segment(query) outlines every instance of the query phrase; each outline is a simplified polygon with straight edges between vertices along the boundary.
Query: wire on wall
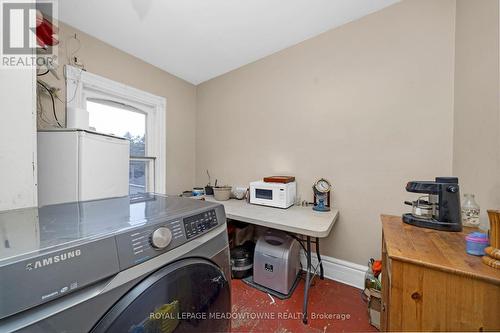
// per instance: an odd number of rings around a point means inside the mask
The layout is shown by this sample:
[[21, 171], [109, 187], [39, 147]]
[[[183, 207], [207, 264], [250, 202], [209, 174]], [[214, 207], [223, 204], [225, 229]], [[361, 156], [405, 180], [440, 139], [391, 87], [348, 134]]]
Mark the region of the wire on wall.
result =
[[[84, 71], [86, 70], [85, 65], [77, 55], [77, 53], [81, 48], [81, 42], [76, 33], [74, 33], [65, 40], [65, 52], [68, 64], [72, 66], [76, 67]], [[78, 90], [78, 86], [76, 84], [74, 92], [71, 95], [72, 97], [66, 101], [66, 105], [70, 104], [76, 96]], [[71, 42], [73, 39], [77, 44], [75, 49], [71, 51]], [[66, 76], [66, 71], [67, 70], [63, 69], [63, 73], [65, 81], [65, 85], [67, 88], [67, 82], [68, 78]], [[81, 78], [81, 72], [79, 77], [78, 82]], [[66, 96], [70, 96], [68, 92]]]
[[46, 124], [51, 126], [52, 128], [54, 125], [55, 124], [51, 121], [47, 119], [43, 112], [43, 107], [40, 94], [38, 92], [37, 94], [37, 114], [39, 119]]
[[[66, 45], [65, 50], [67, 60], [68, 64], [72, 65], [79, 68], [83, 70], [85, 70], [85, 65], [77, 55], [77, 53], [81, 48], [81, 42], [76, 33], [74, 33], [74, 34], [67, 38], [65, 42]], [[72, 40], [76, 41], [77, 44], [75, 49], [70, 51], [71, 47], [71, 42]]]
[[[53, 119], [56, 121], [49, 121], [44, 112], [44, 106], [40, 97], [40, 94], [37, 94], [37, 106], [39, 119], [50, 126], [64, 127], [58, 118], [56, 108], [56, 99], [62, 103], [65, 108], [68, 103], [71, 103], [76, 96], [78, 88], [76, 87], [74, 92], [71, 94], [71, 98], [65, 102], [58, 96], [57, 91], [58, 89], [51, 86], [47, 83], [39, 79], [37, 79], [38, 90], [47, 93], [50, 99], [52, 109]], [[85, 66], [77, 54], [81, 47], [81, 42], [76, 33], [69, 36], [64, 42], [66, 59], [69, 65], [85, 70]], [[42, 77], [52, 72], [58, 81], [60, 79], [54, 69], [48, 67], [45, 69], [39, 68], [36, 73], [37, 77]], [[63, 74], [65, 81], [65, 85], [67, 88], [67, 78], [65, 69], [63, 69]], [[70, 94], [66, 95], [70, 97]]]
[[[72, 96], [68, 101], [67, 99], [66, 105], [70, 104], [75, 98], [77, 94], [78, 90], [78, 83], [80, 82], [82, 74], [82, 72], [80, 72], [79, 76], [75, 81], [75, 88], [72, 94]], [[68, 79], [66, 75], [66, 68], [64, 68], [63, 73], [64, 73], [65, 85], [67, 88], [67, 83]], [[69, 96], [69, 94], [67, 91], [67, 96]], [[65, 67], [67, 66], [65, 65], [64, 65]]]
[[[53, 115], [56, 122], [58, 126], [62, 128], [63, 127], [59, 120], [57, 116], [55, 105], [55, 99], [56, 97], [54, 91], [47, 86], [43, 81], [39, 80], [37, 80], [37, 84], [45, 90], [48, 94], [51, 100]], [[41, 102], [42, 101], [39, 101], [40, 111], [41, 109], [41, 114], [43, 114], [43, 108]]]
[[39, 73], [37, 71], [37, 76], [43, 76], [49, 73], [51, 71], [48, 69], [46, 69], [46, 71]]

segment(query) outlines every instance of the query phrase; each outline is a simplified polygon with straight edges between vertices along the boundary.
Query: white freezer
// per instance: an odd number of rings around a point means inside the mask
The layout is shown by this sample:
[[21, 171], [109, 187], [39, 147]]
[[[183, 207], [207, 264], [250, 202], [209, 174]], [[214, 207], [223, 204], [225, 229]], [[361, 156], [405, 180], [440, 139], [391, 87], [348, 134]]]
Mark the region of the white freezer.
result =
[[68, 129], [38, 131], [38, 186], [39, 206], [67, 202], [82, 201], [125, 196], [129, 194], [129, 140], [85, 130]]

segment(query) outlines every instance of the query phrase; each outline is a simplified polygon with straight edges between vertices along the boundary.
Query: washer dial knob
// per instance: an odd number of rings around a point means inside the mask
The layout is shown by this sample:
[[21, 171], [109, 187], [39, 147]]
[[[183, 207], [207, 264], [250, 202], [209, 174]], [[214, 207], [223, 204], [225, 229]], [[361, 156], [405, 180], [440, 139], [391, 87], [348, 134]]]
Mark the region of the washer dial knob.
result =
[[172, 234], [170, 230], [166, 227], [160, 227], [154, 231], [151, 236], [151, 244], [154, 248], [159, 249], [163, 249], [167, 247], [170, 243], [172, 239]]

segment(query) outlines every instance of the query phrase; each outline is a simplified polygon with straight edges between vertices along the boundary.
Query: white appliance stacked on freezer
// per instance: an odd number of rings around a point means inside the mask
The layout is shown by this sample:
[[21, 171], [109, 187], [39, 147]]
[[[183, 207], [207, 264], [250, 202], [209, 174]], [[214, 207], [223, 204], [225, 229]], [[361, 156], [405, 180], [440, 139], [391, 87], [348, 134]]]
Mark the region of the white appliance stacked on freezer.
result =
[[55, 129], [38, 131], [38, 198], [39, 206], [68, 202], [91, 200], [124, 196], [128, 195], [129, 171], [129, 141], [125, 138], [79, 129]]

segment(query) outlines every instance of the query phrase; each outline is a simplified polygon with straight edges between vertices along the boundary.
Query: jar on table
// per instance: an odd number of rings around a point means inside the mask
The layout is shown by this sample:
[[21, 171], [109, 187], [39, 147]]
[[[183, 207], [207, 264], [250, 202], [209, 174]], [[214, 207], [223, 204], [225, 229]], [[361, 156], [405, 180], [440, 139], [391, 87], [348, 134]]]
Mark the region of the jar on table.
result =
[[480, 223], [480, 207], [475, 200], [474, 194], [464, 194], [464, 200], [462, 204], [461, 210], [462, 214], [462, 225], [470, 227], [478, 227]]
[[465, 237], [466, 241], [466, 251], [467, 253], [472, 255], [481, 256], [485, 255], [485, 249], [489, 244], [488, 235], [484, 233], [478, 232], [475, 232], [471, 233]]

